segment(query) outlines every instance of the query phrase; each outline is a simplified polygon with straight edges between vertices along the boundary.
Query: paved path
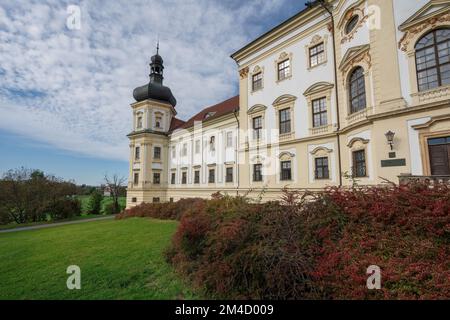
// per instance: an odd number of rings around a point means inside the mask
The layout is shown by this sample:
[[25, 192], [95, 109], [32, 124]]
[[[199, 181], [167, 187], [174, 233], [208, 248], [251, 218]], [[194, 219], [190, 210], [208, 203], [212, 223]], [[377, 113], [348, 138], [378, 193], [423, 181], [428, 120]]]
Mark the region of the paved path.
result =
[[0, 233], [6, 233], [23, 231], [30, 230], [49, 228], [54, 227], [66, 225], [82, 223], [96, 221], [107, 220], [112, 219], [116, 216], [114, 215], [110, 215], [108, 216], [95, 218], [83, 219], [71, 221], [54, 223], [37, 225], [33, 226], [21, 227], [3, 230], [0, 230]]

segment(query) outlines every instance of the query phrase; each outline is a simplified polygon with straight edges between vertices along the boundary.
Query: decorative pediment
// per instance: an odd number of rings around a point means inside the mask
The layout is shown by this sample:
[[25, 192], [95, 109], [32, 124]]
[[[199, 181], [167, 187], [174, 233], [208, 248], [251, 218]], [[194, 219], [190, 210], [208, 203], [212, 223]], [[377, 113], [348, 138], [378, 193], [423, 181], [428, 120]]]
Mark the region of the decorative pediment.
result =
[[371, 57], [369, 51], [370, 49], [370, 45], [360, 45], [362, 46], [358, 46], [350, 48], [349, 48], [343, 57], [339, 66], [339, 69], [345, 72], [352, 68], [355, 64], [363, 60], [366, 60], [370, 68], [371, 62]]
[[310, 43], [310, 46], [314, 46], [322, 42], [323, 42], [323, 38], [321, 36], [317, 35], [313, 36], [313, 37]]
[[450, 9], [450, 0], [431, 0], [425, 5], [399, 26], [399, 31], [404, 31], [409, 28], [417, 24], [423, 23], [429, 19], [443, 13], [449, 13]]
[[310, 152], [310, 154], [315, 155], [319, 153], [331, 153], [333, 150], [323, 146], [318, 146], [320, 147], [317, 147]]
[[436, 116], [431, 118], [430, 120], [425, 123], [412, 126], [413, 129], [418, 130], [428, 129], [441, 122], [450, 122], [450, 114], [446, 114], [444, 115]]
[[298, 98], [292, 95], [287, 94], [279, 97], [272, 103], [274, 107], [275, 106], [293, 102]]
[[295, 158], [295, 154], [292, 153], [287, 151], [286, 151], [279, 153], [279, 159], [283, 161], [285, 160], [289, 160], [293, 158], [294, 156]]
[[256, 164], [263, 163], [265, 161], [265, 157], [260, 155], [256, 155], [251, 158], [251, 162]]
[[334, 84], [327, 82], [319, 82], [310, 86], [303, 94], [304, 96], [308, 96], [317, 93], [332, 89], [334, 86]]
[[285, 53], [287, 52], [282, 52], [279, 57], [278, 60], [278, 61], [287, 59], [288, 57], [289, 59], [289, 54]]
[[259, 104], [252, 106], [247, 112], [248, 115], [254, 114], [256, 113], [265, 111], [267, 108], [266, 106]]
[[359, 137], [354, 137], [356, 138], [352, 138], [348, 143], [347, 146], [350, 148], [352, 148], [355, 143], [359, 142], [363, 144], [366, 144], [370, 142], [368, 141], [370, 140]]
[[[353, 16], [358, 13], [362, 13], [360, 8], [359, 10], [359, 8], [364, 1], [360, 0], [347, 7], [340, 17], [337, 24], [337, 28], [339, 28], [339, 29], [344, 26], [347, 21]], [[343, 5], [348, 1], [341, 1], [336, 7], [337, 10], [342, 10]]]
[[424, 6], [413, 15], [400, 25], [399, 30], [405, 33], [399, 42], [398, 46], [403, 51], [410, 51], [413, 47], [415, 43], [424, 33], [441, 26], [450, 26], [450, 0], [432, 0]]
[[262, 69], [258, 66], [255, 66], [252, 72], [253, 74], [257, 74], [257, 73], [261, 72]]

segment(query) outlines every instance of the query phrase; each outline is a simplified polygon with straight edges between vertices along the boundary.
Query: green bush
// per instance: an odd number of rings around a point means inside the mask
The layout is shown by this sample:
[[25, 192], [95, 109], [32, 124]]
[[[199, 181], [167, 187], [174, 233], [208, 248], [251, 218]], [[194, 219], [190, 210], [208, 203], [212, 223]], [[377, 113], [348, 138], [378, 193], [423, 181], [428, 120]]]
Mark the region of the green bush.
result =
[[88, 213], [97, 215], [101, 214], [103, 197], [102, 193], [97, 190], [94, 190], [91, 194], [89, 198], [88, 209]]

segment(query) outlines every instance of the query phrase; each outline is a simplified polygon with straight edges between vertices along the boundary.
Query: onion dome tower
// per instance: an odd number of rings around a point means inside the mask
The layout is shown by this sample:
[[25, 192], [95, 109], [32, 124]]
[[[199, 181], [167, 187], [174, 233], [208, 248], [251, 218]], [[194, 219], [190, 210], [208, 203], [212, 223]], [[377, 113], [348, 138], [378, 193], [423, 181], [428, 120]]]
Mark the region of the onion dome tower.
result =
[[168, 103], [174, 108], [177, 102], [170, 89], [170, 88], [163, 85], [163, 73], [164, 67], [162, 58], [159, 54], [159, 42], [157, 46], [157, 54], [151, 57], [150, 70], [150, 79], [149, 83], [143, 86], [134, 89], [133, 94], [134, 99], [138, 102], [148, 99], [152, 99]]

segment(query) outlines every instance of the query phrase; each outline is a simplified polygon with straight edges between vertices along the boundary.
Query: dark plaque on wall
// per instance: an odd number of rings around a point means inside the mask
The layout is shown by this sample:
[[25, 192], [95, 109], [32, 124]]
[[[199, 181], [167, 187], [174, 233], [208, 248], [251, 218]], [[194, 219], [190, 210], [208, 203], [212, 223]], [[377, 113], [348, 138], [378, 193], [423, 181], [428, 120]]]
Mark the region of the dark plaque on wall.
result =
[[388, 160], [381, 160], [381, 167], [393, 167], [402, 166], [406, 166], [406, 159], [390, 159]]

